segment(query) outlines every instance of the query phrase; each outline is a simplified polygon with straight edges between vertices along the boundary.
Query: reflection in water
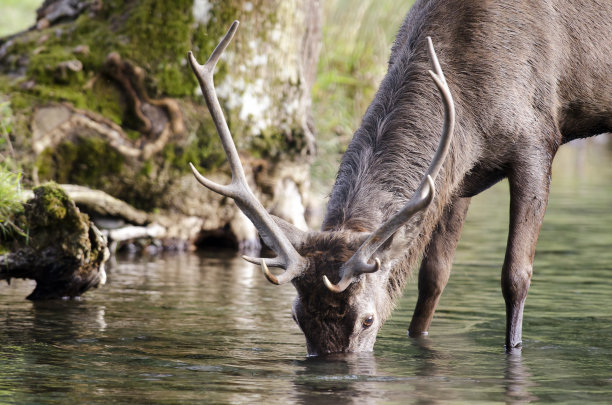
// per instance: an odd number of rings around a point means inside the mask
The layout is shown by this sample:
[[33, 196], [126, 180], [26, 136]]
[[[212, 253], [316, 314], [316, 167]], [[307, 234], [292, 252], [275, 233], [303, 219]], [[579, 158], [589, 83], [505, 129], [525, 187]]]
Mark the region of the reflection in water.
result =
[[504, 305], [498, 280], [507, 236], [507, 184], [503, 184], [474, 199], [454, 263], [453, 271], [427, 337], [412, 340], [405, 335], [416, 296], [416, 283], [409, 284], [401, 302], [381, 331], [373, 353], [307, 359], [303, 335], [291, 319], [290, 309], [295, 293], [291, 286], [275, 286], [266, 281], [256, 266], [246, 263], [228, 251], [166, 255], [155, 257], [118, 257], [105, 286], [77, 300], [33, 303], [23, 299], [33, 287], [16, 279], [10, 286], [0, 285], [0, 403], [330, 403], [335, 404], [486, 402], [607, 402], [612, 396], [612, 319], [611, 236], [612, 220], [612, 171], [601, 161], [587, 157], [582, 182], [571, 176], [554, 176], [551, 200], [537, 249], [535, 271], [526, 306], [522, 354], [504, 354]]
[[528, 403], [539, 399], [537, 396], [530, 394], [530, 389], [535, 385], [531, 380], [532, 375], [530, 373], [528, 368], [523, 364], [521, 351], [516, 353], [506, 355], [506, 362], [505, 373], [506, 403], [513, 404], [519, 404]]
[[[0, 341], [0, 402], [50, 402], [57, 395], [69, 402], [197, 402], [222, 403], [277, 402], [363, 404], [386, 402], [417, 403], [446, 403], [453, 400], [521, 403], [536, 400], [552, 400], [551, 389], [564, 392], [565, 397], [577, 383], [583, 392], [590, 385], [599, 391], [611, 372], [607, 360], [612, 352], [606, 329], [598, 322], [606, 317], [582, 319], [571, 327], [591, 331], [580, 341], [557, 342], [564, 325], [557, 321], [528, 326], [526, 355], [503, 354], [503, 310], [484, 310], [500, 300], [497, 279], [480, 276], [490, 269], [467, 266], [471, 273], [460, 266], [455, 283], [481, 283], [467, 290], [481, 292], [474, 295], [450, 285], [429, 337], [413, 339], [404, 336], [410, 312], [401, 308], [383, 329], [374, 353], [307, 358], [301, 333], [292, 321], [289, 312], [294, 289], [271, 286], [259, 273], [258, 269], [235, 258], [228, 260], [222, 255], [202, 255], [184, 254], [134, 262], [121, 257], [108, 285], [78, 301], [58, 301], [34, 304], [23, 300], [17, 289], [0, 300]], [[603, 290], [588, 286], [599, 305], [610, 305], [609, 288], [603, 283]], [[567, 370], [592, 370], [590, 383]], [[545, 302], [554, 302], [565, 295], [552, 288]], [[495, 292], [483, 295], [487, 282], [496, 284]], [[540, 305], [537, 293], [534, 300], [535, 310], [550, 316]], [[552, 364], [558, 374], [549, 379]], [[551, 387], [551, 381], [563, 381], [563, 385]], [[599, 339], [592, 331], [600, 328]]]
[[[105, 305], [90, 305], [78, 299], [75, 300], [66, 300], [36, 301], [32, 303], [33, 313], [33, 332], [39, 334], [38, 339], [51, 339], [54, 341], [58, 339], [64, 339], [68, 340], [82, 338], [89, 336], [96, 336], [105, 330], [107, 326], [105, 319]], [[63, 333], [61, 336], [45, 333], [51, 326], [61, 324]]]
[[87, 344], [96, 342], [97, 338], [107, 327], [104, 317], [105, 309], [104, 305], [89, 305], [77, 300], [68, 301], [62, 300], [28, 303], [30, 308], [19, 316], [14, 312], [4, 319], [2, 338], [2, 348], [0, 352], [0, 373], [3, 377], [0, 386], [18, 398], [22, 395], [36, 394], [53, 395], [69, 395], [74, 391], [69, 376], [60, 371], [70, 370], [78, 353], [78, 346], [83, 343]]
[[316, 358], [310, 358], [294, 363], [301, 368], [296, 374], [293, 384], [295, 391], [295, 398], [299, 403], [308, 404], [316, 403], [355, 404], [377, 404], [384, 398], [384, 394], [380, 389], [381, 378], [377, 371], [377, 359], [373, 353], [358, 353], [354, 354], [339, 354]]

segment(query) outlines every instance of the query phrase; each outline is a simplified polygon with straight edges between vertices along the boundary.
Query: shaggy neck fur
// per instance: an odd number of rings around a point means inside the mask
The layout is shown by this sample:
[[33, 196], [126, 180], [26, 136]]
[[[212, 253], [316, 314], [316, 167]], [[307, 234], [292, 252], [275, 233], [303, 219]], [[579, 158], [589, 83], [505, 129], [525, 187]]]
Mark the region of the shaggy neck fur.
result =
[[[426, 71], [430, 70], [424, 34], [419, 35], [409, 44], [398, 45], [408, 33], [397, 37], [388, 72], [342, 160], [323, 224], [323, 230], [330, 231], [349, 230], [359, 232], [371, 232], [406, 204], [420, 183], [435, 153], [441, 136], [444, 117], [442, 99]], [[471, 162], [456, 157], [467, 154], [458, 145], [464, 145], [465, 130], [456, 125], [450, 151], [436, 180], [436, 193], [434, 201], [427, 211], [416, 216], [394, 235], [391, 251], [402, 257], [392, 269], [388, 279], [389, 313], [395, 299], [401, 295], [409, 271], [421, 257], [444, 208], [450, 201], [464, 174], [471, 166]], [[447, 49], [436, 49], [445, 73]], [[445, 74], [453, 95], [460, 93], [451, 75]], [[380, 248], [389, 250], [389, 243]]]

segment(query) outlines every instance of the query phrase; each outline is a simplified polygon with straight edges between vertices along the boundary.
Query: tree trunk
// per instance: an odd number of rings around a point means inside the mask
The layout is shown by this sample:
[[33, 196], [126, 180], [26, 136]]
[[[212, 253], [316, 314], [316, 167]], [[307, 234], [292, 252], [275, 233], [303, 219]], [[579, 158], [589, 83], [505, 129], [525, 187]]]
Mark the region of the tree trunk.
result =
[[[220, 100], [255, 192], [269, 209], [299, 226], [305, 226], [303, 215], [309, 186], [308, 163], [314, 151], [314, 137], [310, 122], [310, 90], [314, 77], [320, 42], [320, 13], [318, 1], [280, 0], [160, 1], [46, 0], [38, 11], [36, 26], [21, 34], [0, 40], [0, 93], [6, 94], [11, 104], [13, 124], [9, 143], [14, 149], [14, 159], [24, 171], [24, 181], [35, 183], [46, 180], [82, 185], [101, 190], [142, 210], [200, 218], [199, 236], [223, 234], [240, 242], [253, 237], [252, 231], [232, 203], [200, 187], [189, 174], [188, 163], [192, 162], [207, 175], [222, 181], [229, 178], [224, 154], [194, 77], [186, 61], [186, 52], [191, 49], [200, 61], [204, 62], [234, 19], [241, 20], [241, 28], [218, 65], [215, 80]], [[289, 196], [291, 204], [283, 200], [287, 188], [296, 191]], [[181, 236], [193, 240], [198, 236], [191, 232]]]

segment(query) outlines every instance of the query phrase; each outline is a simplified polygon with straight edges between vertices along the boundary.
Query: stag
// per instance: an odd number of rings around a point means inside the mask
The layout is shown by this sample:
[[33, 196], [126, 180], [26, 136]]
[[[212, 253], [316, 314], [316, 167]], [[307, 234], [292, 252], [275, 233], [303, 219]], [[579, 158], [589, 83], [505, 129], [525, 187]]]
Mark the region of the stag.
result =
[[[200, 66], [190, 51], [188, 57], [214, 121], [231, 168], [232, 182], [223, 186], [206, 179], [191, 165], [195, 178], [208, 189], [231, 198], [256, 226], [264, 242], [278, 255], [273, 258], [242, 257], [260, 266], [265, 276], [272, 284], [292, 283], [298, 292], [292, 308], [293, 318], [305, 335], [309, 356], [338, 352], [372, 351], [377, 334], [402, 291], [410, 269], [422, 257], [418, 280], [418, 299], [409, 328], [410, 337], [427, 334], [438, 300], [449, 278], [452, 260], [471, 197], [508, 177], [511, 197], [509, 235], [501, 279], [502, 291], [506, 304], [506, 350], [520, 347], [524, 303], [530, 283], [537, 238], [547, 203], [552, 161], [559, 146], [571, 140], [612, 131], [612, 18], [612, 3], [600, 1], [583, 4], [576, 0], [548, 0], [536, 2], [429, 1], [417, 1], [406, 18], [393, 45], [388, 71], [342, 159], [320, 232], [303, 232], [267, 212], [251, 192], [214, 89], [213, 74], [216, 63], [236, 31], [239, 23], [235, 22], [205, 64]], [[430, 37], [435, 38], [442, 64], [438, 59]], [[280, 274], [272, 273], [269, 268], [283, 268]]]

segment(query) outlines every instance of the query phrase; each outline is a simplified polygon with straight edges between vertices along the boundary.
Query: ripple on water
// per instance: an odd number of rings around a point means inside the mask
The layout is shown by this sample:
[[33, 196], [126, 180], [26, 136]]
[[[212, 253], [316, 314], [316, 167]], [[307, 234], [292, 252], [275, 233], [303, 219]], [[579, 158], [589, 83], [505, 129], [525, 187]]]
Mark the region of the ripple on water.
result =
[[307, 359], [303, 336], [291, 319], [290, 308], [295, 293], [291, 286], [272, 287], [255, 267], [224, 251], [143, 258], [119, 257], [106, 286], [85, 295], [81, 301], [34, 303], [22, 299], [32, 290], [32, 283], [16, 281], [0, 289], [0, 403], [324, 403], [567, 402], [605, 402], [612, 398], [612, 315], [612, 250], [611, 174], [603, 170], [597, 175], [608, 176], [604, 187], [573, 187], [571, 178], [553, 184], [551, 200], [536, 253], [535, 270], [525, 312], [523, 349], [515, 354], [504, 354], [504, 308], [499, 279], [507, 235], [507, 184], [502, 184], [474, 199], [455, 259], [453, 271], [427, 337], [412, 340], [406, 334], [416, 297], [416, 279], [414, 275], [399, 305], [380, 333], [374, 353]]

